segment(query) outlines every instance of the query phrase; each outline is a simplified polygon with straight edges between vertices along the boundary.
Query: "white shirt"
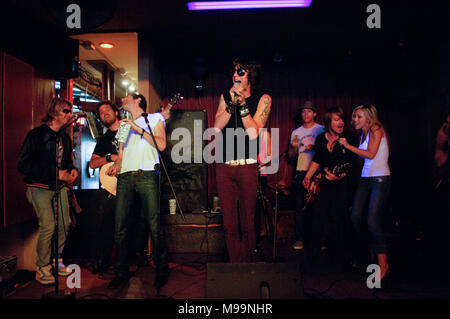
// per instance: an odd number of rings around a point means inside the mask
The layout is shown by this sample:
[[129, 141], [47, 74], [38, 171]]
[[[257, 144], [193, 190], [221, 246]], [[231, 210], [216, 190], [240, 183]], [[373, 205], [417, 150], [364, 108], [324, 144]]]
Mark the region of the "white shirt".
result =
[[[150, 144], [147, 140], [138, 133], [130, 129], [130, 133], [124, 147], [122, 163], [120, 174], [127, 172], [140, 170], [149, 171], [153, 171], [155, 164], [159, 164], [159, 157], [156, 148]], [[146, 115], [153, 133], [157, 124], [161, 121], [166, 125], [164, 118], [160, 113], [153, 113]], [[134, 121], [138, 126], [144, 129], [148, 133], [150, 133], [144, 118], [141, 116]]]
[[[377, 153], [373, 159], [364, 158], [364, 165], [362, 170], [361, 177], [390, 176], [390, 170], [388, 164], [389, 150], [386, 138], [387, 137], [383, 136], [380, 143]], [[364, 150], [368, 150], [369, 138], [369, 131], [364, 141], [359, 145], [359, 149]]]
[[296, 171], [306, 171], [308, 170], [314, 156], [315, 151], [310, 151], [306, 149], [306, 145], [307, 146], [311, 144], [314, 145], [316, 137], [323, 132], [324, 126], [316, 123], [310, 128], [304, 128], [303, 125], [293, 131], [291, 135], [291, 145], [295, 136], [297, 136], [299, 140], [298, 153], [298, 157]]

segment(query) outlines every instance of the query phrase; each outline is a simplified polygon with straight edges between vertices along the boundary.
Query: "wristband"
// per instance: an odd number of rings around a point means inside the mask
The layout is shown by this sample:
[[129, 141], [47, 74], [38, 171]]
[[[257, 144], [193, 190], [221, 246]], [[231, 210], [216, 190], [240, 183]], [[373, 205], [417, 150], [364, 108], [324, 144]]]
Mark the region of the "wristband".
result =
[[236, 107], [236, 105], [231, 103], [229, 104], [227, 104], [226, 110], [230, 115], [231, 113], [231, 115], [235, 113]]
[[240, 105], [239, 111], [240, 115], [242, 118], [247, 116], [248, 114], [249, 116], [250, 111], [247, 104], [243, 104], [245, 105]]
[[105, 157], [107, 161], [108, 162], [112, 162], [111, 155], [111, 153], [109, 153], [105, 155]]

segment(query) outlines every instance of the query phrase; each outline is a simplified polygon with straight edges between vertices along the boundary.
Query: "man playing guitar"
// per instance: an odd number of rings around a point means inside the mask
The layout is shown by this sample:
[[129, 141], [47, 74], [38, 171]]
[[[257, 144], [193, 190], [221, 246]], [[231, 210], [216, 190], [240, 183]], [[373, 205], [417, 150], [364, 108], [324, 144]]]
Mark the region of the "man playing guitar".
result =
[[[102, 274], [108, 269], [111, 263], [111, 254], [113, 246], [114, 236], [114, 221], [115, 197], [111, 195], [107, 186], [105, 191], [103, 189], [96, 200], [99, 204], [95, 215], [96, 219], [96, 225], [98, 225], [98, 234], [99, 238], [95, 241], [96, 245], [96, 263], [92, 272]], [[119, 144], [115, 138], [119, 125], [120, 115], [117, 107], [112, 101], [103, 101], [97, 104], [96, 110], [102, 123], [108, 130], [101, 136], [98, 139], [89, 163], [90, 169], [100, 168], [111, 162], [117, 160], [118, 148]], [[114, 195], [116, 192], [110, 192]]]

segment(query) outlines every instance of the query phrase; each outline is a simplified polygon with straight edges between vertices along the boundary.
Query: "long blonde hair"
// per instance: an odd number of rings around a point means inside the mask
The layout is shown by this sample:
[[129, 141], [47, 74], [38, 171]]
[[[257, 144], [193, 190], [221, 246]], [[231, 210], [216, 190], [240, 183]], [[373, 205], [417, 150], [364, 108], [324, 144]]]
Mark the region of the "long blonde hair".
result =
[[[355, 108], [352, 113], [352, 119], [355, 113], [357, 110], [361, 110], [369, 121], [369, 131], [371, 131], [374, 126], [378, 126], [378, 128], [382, 130], [387, 141], [389, 147], [389, 141], [386, 130], [385, 129], [383, 125], [380, 121], [378, 116], [378, 112], [374, 105], [370, 104], [362, 104]], [[361, 132], [361, 137], [363, 134], [363, 132]], [[353, 123], [353, 119], [352, 121], [352, 125]]]

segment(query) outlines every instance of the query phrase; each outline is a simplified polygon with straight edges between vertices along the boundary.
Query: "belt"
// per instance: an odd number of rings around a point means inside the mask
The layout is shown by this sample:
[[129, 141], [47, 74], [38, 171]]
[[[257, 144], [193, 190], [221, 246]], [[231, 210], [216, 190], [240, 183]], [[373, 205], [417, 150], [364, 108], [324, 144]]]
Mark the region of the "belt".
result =
[[225, 162], [225, 164], [232, 166], [236, 166], [248, 164], [256, 164], [257, 162], [257, 160], [255, 159], [241, 159], [239, 160], [233, 160]]

